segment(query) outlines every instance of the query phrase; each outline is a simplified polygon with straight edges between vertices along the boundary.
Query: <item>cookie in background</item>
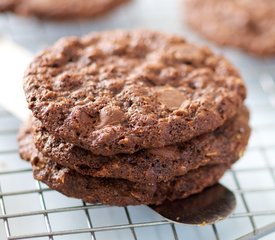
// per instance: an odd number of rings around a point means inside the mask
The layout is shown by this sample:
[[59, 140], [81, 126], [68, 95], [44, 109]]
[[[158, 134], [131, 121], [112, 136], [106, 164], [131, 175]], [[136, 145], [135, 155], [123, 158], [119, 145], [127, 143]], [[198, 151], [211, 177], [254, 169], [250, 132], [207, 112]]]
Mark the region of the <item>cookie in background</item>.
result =
[[219, 44], [229, 46], [236, 47], [258, 56], [271, 56], [275, 55], [275, 1], [271, 0], [219, 0], [183, 0], [185, 9], [184, 16], [188, 24], [195, 30], [208, 39]]
[[97, 17], [102, 15], [129, 1], [130, 0], [66, 0], [0, 0], [0, 11], [10, 11], [20, 15], [29, 16], [35, 16], [40, 18], [55, 19], [84, 19]]

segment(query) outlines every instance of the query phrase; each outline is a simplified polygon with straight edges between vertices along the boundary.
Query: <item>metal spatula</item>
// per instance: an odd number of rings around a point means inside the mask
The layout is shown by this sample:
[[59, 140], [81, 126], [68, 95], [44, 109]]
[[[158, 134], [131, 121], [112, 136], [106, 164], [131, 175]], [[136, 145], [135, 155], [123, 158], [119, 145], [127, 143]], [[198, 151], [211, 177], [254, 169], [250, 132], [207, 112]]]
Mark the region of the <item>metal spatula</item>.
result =
[[215, 222], [223, 219], [227, 217], [232, 213], [236, 206], [236, 199], [233, 193], [227, 188], [220, 184], [215, 185], [206, 189], [202, 192], [198, 194], [193, 195], [185, 199], [178, 200], [172, 201], [166, 201], [161, 205], [156, 206], [151, 204], [149, 207], [162, 216], [168, 220], [172, 222], [187, 224], [198, 225], [204, 225], [211, 224]]

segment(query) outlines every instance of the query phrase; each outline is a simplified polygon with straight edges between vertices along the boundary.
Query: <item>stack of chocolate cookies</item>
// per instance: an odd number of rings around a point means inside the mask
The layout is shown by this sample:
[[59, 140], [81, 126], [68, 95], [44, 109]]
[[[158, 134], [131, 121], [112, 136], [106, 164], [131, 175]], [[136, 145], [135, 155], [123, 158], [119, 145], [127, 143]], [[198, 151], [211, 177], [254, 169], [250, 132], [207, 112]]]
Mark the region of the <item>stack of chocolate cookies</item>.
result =
[[244, 152], [250, 133], [248, 122], [249, 114], [243, 103], [246, 96], [246, 90], [243, 82], [234, 67], [222, 57], [214, 55], [207, 47], [199, 47], [187, 42], [181, 37], [147, 30], [117, 31], [94, 33], [81, 38], [73, 37], [63, 39], [37, 56], [26, 71], [24, 82], [24, 88], [29, 107], [34, 115], [23, 126], [19, 135], [19, 147], [22, 158], [31, 162], [35, 178], [68, 196], [79, 198], [91, 203], [101, 203], [116, 205], [161, 204], [166, 199], [172, 200], [184, 198], [216, 183], [231, 166]]

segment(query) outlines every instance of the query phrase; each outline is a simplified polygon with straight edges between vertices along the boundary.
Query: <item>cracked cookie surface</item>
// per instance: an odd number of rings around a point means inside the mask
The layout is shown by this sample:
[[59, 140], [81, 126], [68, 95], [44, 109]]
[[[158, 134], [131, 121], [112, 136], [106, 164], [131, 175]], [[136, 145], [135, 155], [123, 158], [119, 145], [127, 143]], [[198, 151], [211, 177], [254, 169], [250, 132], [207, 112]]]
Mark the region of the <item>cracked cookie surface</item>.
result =
[[229, 119], [236, 115], [241, 107], [246, 96], [246, 90], [243, 82], [235, 68], [226, 60], [222, 57], [214, 54], [206, 47], [199, 47], [185, 41], [182, 37], [146, 30], [140, 30], [126, 31], [118, 30], [106, 32], [94, 33], [81, 38], [75, 37], [63, 39], [37, 56], [31, 64], [26, 72], [24, 80], [24, 87], [29, 107], [32, 111], [34, 116], [40, 120], [45, 128], [52, 134], [59, 138], [91, 151], [95, 154], [108, 156], [120, 153], [133, 153], [142, 149], [162, 147], [189, 140], [194, 137], [212, 131], [221, 126]]

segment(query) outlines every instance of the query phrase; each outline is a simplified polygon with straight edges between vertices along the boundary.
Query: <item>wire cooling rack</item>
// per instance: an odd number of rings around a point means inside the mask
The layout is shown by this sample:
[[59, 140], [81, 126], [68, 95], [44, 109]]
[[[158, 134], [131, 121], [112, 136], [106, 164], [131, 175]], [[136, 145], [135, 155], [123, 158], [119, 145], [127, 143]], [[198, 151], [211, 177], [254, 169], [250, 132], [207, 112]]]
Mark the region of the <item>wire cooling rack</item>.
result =
[[[263, 60], [247, 57], [237, 51], [216, 49], [227, 56], [240, 68], [248, 86], [249, 94], [247, 104], [251, 110], [251, 124], [254, 129], [248, 149], [242, 160], [235, 165], [233, 169], [227, 172], [221, 182], [235, 192], [237, 200], [237, 207], [234, 213], [227, 219], [210, 226], [201, 227], [170, 223], [145, 206], [119, 208], [101, 205], [91, 205], [79, 200], [68, 198], [50, 189], [45, 185], [33, 179], [31, 170], [28, 164], [20, 160], [17, 151], [16, 137], [20, 121], [0, 107], [0, 239], [83, 239], [104, 240], [113, 239], [137, 240], [202, 239], [226, 239], [275, 239], [275, 93], [275, 60]], [[114, 28], [148, 27], [161, 30], [180, 33], [186, 35], [193, 40], [198, 41], [197, 37], [184, 28], [180, 19], [181, 9], [176, 1], [158, 0], [137, 0], [103, 19], [89, 22], [56, 23], [39, 21], [34, 19], [25, 19], [7, 14], [0, 15], [0, 34], [4, 35], [34, 53], [50, 44], [61, 36], [70, 35], [80, 35], [90, 31]], [[0, 79], [0, 87], [4, 87], [4, 80]], [[158, 6], [157, 12], [154, 6]]]

